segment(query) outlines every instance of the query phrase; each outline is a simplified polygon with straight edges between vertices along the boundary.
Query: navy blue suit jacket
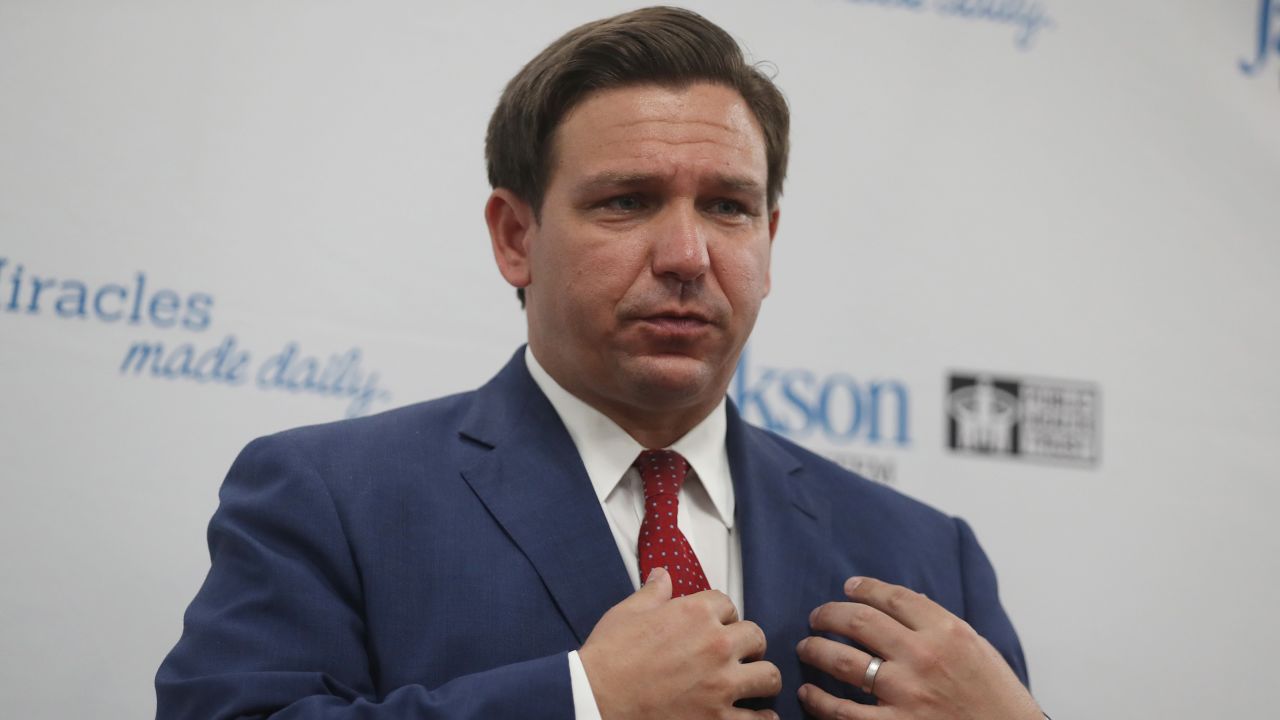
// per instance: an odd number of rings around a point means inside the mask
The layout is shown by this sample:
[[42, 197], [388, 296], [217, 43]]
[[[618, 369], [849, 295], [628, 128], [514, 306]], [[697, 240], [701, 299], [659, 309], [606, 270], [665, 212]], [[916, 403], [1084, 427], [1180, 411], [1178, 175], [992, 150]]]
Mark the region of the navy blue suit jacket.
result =
[[[156, 675], [158, 718], [527, 719], [574, 717], [566, 653], [580, 647], [602, 614], [633, 590], [590, 481], [569, 435], [518, 354], [480, 390], [353, 420], [294, 430], [254, 441], [241, 453], [226, 478], [208, 533], [212, 564], [208, 577], [186, 613], [183, 635]], [[807, 634], [811, 608], [842, 596], [842, 582], [854, 574], [871, 576], [917, 589], [966, 620], [999, 649], [1025, 683], [1026, 675], [1018, 640], [998, 600], [993, 569], [966, 524], [853, 474], [770, 433], [744, 423], [729, 404], [727, 448], [735, 491], [744, 583], [744, 617], [760, 624], [768, 638], [767, 658], [781, 669], [784, 689], [778, 697], [755, 705], [774, 707], [784, 719], [804, 716], [794, 693], [805, 680], [867, 702], [858, 692], [799, 664], [793, 647]]]

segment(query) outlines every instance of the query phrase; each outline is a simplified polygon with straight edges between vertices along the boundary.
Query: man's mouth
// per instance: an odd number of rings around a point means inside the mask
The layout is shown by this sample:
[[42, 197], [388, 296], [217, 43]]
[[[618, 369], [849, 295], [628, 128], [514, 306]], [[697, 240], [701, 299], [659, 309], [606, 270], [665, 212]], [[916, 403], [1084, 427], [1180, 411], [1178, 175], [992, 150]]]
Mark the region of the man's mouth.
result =
[[645, 318], [645, 322], [676, 328], [690, 327], [688, 328], [700, 327], [709, 324], [707, 320], [694, 316], [673, 316], [665, 315]]
[[639, 318], [642, 324], [654, 331], [662, 335], [674, 338], [693, 336], [705, 331], [713, 325], [711, 319], [704, 315], [694, 312], [665, 312], [646, 315]]

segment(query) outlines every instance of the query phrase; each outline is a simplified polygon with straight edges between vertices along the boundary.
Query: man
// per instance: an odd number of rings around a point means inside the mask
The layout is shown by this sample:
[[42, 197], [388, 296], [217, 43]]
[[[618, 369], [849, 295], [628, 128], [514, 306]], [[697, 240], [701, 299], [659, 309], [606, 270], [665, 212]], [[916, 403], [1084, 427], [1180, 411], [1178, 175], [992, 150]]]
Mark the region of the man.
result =
[[1027, 690], [1020, 647], [996, 596], [994, 573], [967, 526], [743, 423], [724, 393], [770, 284], [769, 263], [787, 154], [787, 108], [776, 87], [748, 64], [729, 35], [692, 12], [653, 7], [582, 26], [551, 45], [510, 81], [491, 122], [486, 149], [494, 190], [484, 210], [498, 267], [526, 305], [529, 345], [480, 390], [353, 421], [285, 433], [251, 443], [231, 469], [209, 531], [212, 571], [187, 614], [184, 635], [157, 674], [158, 716], [166, 718], [801, 718], [969, 718], [1023, 720], [1041, 717]]

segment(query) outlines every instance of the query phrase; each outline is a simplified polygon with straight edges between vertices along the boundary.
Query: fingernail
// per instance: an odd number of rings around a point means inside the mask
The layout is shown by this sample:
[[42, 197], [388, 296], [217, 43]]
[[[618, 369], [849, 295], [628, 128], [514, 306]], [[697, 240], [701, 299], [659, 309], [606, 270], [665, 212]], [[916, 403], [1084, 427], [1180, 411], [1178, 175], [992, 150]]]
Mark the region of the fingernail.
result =
[[654, 580], [654, 579], [662, 576], [662, 574], [666, 572], [664, 568], [659, 566], [652, 569], [646, 581], [646, 584]]
[[810, 626], [813, 626], [817, 616], [819, 608], [814, 608], [816, 609], [812, 610], [809, 616], [809, 622]]
[[798, 696], [802, 701], [806, 701], [808, 695], [810, 691], [809, 686], [806, 684], [800, 687], [798, 691]]
[[859, 586], [863, 581], [864, 578], [860, 577], [853, 577], [846, 581], [844, 588], [846, 594], [852, 594]]
[[798, 653], [803, 651], [809, 639], [806, 637], [797, 643], [796, 650]]

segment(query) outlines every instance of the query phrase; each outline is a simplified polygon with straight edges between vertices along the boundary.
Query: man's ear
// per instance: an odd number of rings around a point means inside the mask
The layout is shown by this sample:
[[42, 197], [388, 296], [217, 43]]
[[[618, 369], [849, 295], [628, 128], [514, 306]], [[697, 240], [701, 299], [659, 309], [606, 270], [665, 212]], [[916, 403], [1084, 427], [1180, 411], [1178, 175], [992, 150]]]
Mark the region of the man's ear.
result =
[[531, 237], [536, 227], [531, 206], [506, 188], [498, 188], [492, 192], [485, 206], [485, 218], [490, 234], [493, 253], [500, 272], [509, 284], [517, 288], [526, 288], [532, 280], [529, 258]]

